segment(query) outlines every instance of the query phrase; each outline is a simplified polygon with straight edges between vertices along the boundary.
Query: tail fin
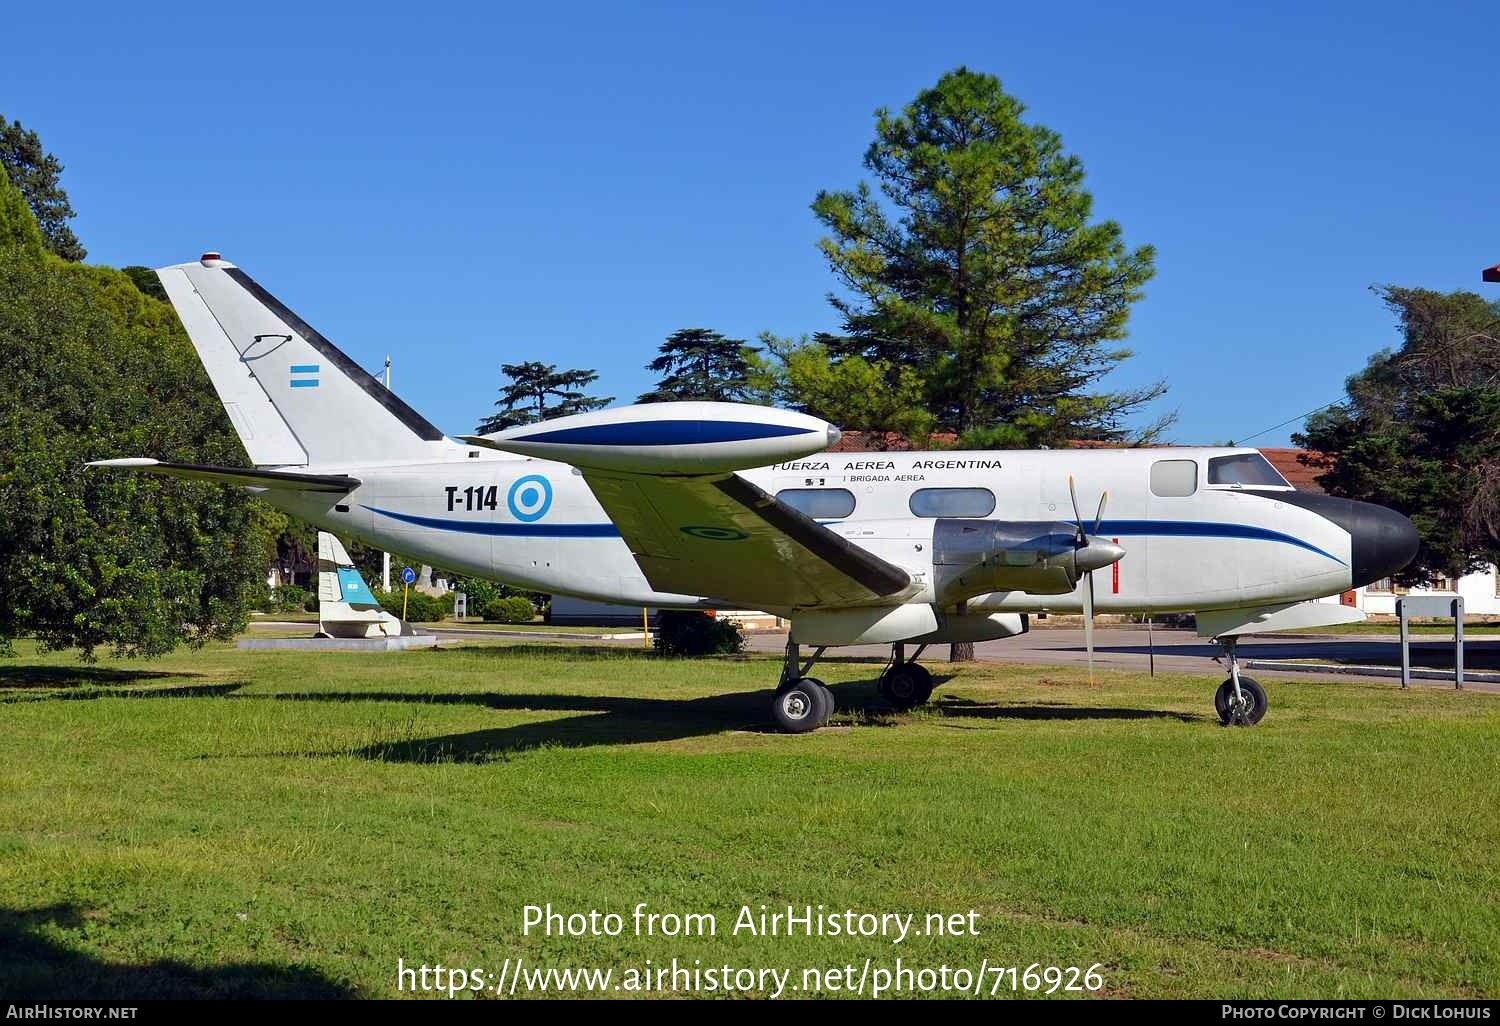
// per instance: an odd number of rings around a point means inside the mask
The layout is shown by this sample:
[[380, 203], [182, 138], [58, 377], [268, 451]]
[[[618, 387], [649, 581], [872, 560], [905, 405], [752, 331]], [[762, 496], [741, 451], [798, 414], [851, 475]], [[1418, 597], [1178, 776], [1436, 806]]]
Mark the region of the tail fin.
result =
[[438, 445], [448, 445], [445, 435], [237, 267], [209, 252], [200, 261], [159, 269], [158, 274], [254, 465], [263, 467], [417, 459], [433, 456]]

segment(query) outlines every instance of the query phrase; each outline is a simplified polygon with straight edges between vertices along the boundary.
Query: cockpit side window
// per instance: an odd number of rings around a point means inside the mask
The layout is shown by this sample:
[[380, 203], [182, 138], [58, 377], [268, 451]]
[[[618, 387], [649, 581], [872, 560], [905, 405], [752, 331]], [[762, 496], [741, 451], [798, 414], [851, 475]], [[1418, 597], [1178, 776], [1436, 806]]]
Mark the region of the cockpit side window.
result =
[[1208, 461], [1208, 484], [1253, 487], [1269, 487], [1288, 488], [1289, 484], [1261, 453], [1246, 453], [1212, 458]]
[[1161, 460], [1152, 464], [1150, 474], [1150, 486], [1153, 495], [1161, 497], [1183, 497], [1192, 495], [1197, 491], [1198, 465], [1195, 460]]

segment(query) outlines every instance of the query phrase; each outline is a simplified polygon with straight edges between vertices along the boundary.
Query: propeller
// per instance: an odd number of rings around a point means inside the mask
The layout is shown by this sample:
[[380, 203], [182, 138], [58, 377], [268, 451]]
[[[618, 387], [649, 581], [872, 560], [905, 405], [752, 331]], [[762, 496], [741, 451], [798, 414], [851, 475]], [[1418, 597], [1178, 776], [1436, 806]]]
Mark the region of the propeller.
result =
[[[1079, 508], [1074, 478], [1069, 474], [1068, 481], [1071, 502], [1077, 528], [1075, 562], [1086, 578], [1086, 586], [1083, 591], [1083, 623], [1090, 685], [1094, 684], [1094, 591], [1093, 574], [1094, 570], [1115, 562], [1124, 555], [1118, 545], [1093, 543], [1086, 532]], [[1100, 530], [1108, 496], [1107, 490], [1101, 493], [1094, 523], [1094, 534]]]

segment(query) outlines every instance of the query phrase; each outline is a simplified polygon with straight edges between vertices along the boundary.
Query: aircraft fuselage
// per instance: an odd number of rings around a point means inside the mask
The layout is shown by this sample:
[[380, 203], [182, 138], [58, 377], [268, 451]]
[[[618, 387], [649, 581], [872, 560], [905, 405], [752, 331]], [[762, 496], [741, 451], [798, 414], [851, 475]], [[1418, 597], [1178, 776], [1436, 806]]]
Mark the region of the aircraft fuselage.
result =
[[[742, 472], [738, 475], [799, 508], [862, 548], [910, 572], [925, 590], [907, 600], [949, 606], [962, 601], [969, 612], [1080, 611], [1081, 593], [1036, 595], [1012, 590], [965, 591], [944, 567], [944, 538], [933, 536], [941, 518], [1030, 522], [1074, 520], [1067, 479], [1074, 476], [1088, 533], [1117, 542], [1127, 554], [1095, 578], [1096, 608], [1108, 612], [1194, 611], [1299, 601], [1335, 594], [1389, 573], [1394, 552], [1389, 510], [1291, 490], [1254, 450], [1221, 448], [826, 453]], [[653, 589], [579, 472], [567, 464], [454, 446], [455, 458], [441, 462], [308, 470], [357, 473], [363, 484], [345, 497], [268, 490], [266, 499], [329, 530], [442, 566], [533, 590], [632, 605], [722, 607], [737, 606], [734, 595], [673, 595]], [[1100, 492], [1110, 493], [1098, 531], [1092, 525]]]

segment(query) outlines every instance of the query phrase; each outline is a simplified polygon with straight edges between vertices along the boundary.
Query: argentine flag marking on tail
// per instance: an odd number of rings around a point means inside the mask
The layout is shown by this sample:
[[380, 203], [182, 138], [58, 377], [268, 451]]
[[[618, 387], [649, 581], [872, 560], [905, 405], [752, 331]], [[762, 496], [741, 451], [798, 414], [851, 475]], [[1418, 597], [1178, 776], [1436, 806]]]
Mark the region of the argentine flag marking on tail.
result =
[[[316, 376], [320, 369], [320, 364], [303, 364], [290, 366], [290, 386], [294, 388], [318, 387], [319, 382]], [[299, 377], [299, 375], [315, 375], [312, 377]]]

